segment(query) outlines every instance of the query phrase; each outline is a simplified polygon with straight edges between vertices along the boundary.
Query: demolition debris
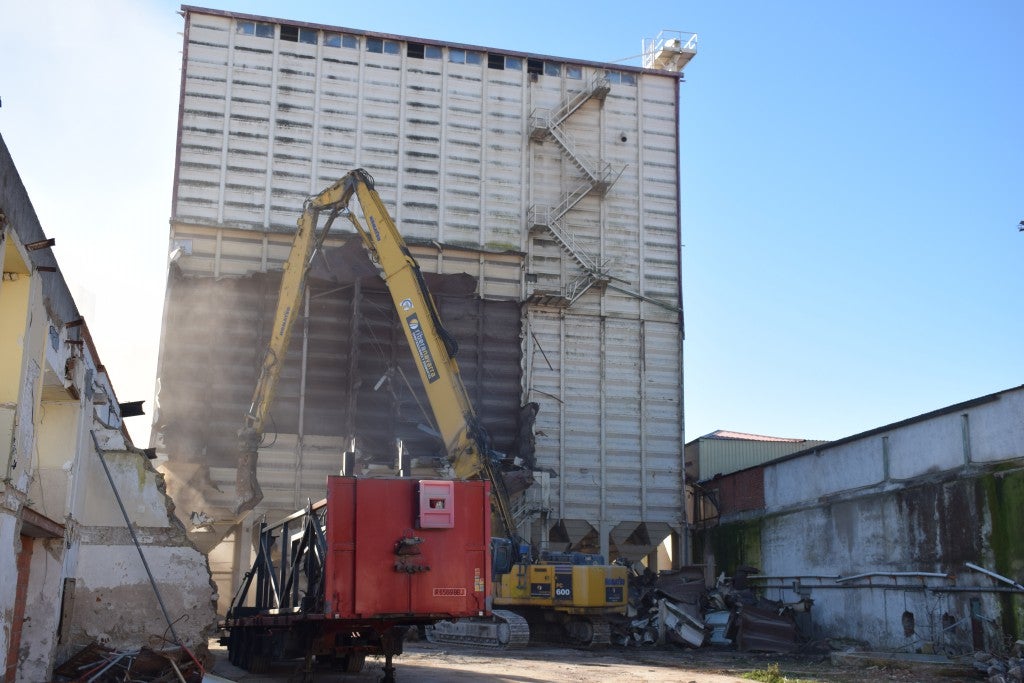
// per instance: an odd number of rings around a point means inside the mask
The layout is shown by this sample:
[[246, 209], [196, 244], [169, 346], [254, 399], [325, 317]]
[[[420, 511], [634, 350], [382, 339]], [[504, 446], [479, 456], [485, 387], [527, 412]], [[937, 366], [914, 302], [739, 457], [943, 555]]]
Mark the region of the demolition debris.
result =
[[812, 601], [808, 599], [795, 603], [784, 603], [761, 598], [747, 585], [746, 576], [758, 573], [753, 567], [740, 567], [731, 579], [721, 575], [713, 591], [705, 588], [702, 567], [689, 567], [674, 571], [663, 571], [656, 574], [635, 564], [630, 581], [630, 616], [613, 622], [612, 643], [624, 646], [641, 646], [669, 643], [698, 649], [707, 645], [734, 646], [741, 652], [794, 653], [801, 651], [809, 640], [798, 624], [797, 615], [809, 613]]

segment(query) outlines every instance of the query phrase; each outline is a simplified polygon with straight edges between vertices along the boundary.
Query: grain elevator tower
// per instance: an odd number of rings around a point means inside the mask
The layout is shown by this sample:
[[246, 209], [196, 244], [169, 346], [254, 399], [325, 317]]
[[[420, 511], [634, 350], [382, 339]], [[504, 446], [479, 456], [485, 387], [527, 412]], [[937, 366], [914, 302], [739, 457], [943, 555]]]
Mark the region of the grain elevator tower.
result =
[[[185, 6], [182, 81], [170, 237], [172, 259], [162, 337], [154, 437], [170, 488], [195, 541], [210, 552], [222, 595], [246, 567], [252, 514], [233, 514], [235, 435], [249, 400], [271, 320], [279, 272], [304, 200], [355, 167], [365, 168], [425, 272], [443, 317], [462, 345], [458, 361], [478, 412], [497, 446], [531, 466], [534, 481], [516, 501], [520, 532], [540, 545], [641, 558], [665, 539], [684, 534], [679, 115], [681, 70], [697, 50], [694, 35], [667, 31], [645, 46], [642, 66], [608, 64]], [[273, 410], [276, 438], [261, 450], [259, 474], [265, 497], [255, 514], [289, 512], [323, 496], [324, 477], [339, 469], [340, 454], [355, 442], [359, 467], [366, 475], [393, 473], [399, 441], [414, 471], [428, 467], [437, 448], [399, 329], [390, 316], [385, 292], [352, 233], [337, 228], [315, 270]]]

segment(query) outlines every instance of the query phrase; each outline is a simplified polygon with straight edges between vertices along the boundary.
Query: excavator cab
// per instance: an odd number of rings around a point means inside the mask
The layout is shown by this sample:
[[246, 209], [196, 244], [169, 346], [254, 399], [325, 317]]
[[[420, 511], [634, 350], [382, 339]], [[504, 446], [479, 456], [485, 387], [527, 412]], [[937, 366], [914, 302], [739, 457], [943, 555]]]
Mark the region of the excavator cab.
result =
[[513, 567], [517, 560], [517, 551], [516, 546], [511, 539], [499, 537], [492, 537], [491, 542], [492, 570], [492, 575], [496, 577], [511, 572]]

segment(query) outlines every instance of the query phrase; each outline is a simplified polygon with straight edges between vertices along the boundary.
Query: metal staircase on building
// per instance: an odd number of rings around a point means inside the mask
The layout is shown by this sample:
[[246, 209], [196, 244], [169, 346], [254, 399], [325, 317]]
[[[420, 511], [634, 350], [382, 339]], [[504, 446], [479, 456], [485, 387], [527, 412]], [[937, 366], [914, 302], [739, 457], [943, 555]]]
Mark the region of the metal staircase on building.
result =
[[592, 99], [603, 101], [610, 90], [610, 81], [605, 74], [599, 74], [590, 81], [587, 87], [564, 102], [556, 109], [551, 111], [538, 109], [531, 113], [530, 120], [530, 138], [536, 141], [542, 141], [550, 129], [558, 126], [588, 101]]
[[561, 126], [570, 116], [591, 99], [603, 100], [610, 90], [610, 81], [603, 73], [591, 80], [588, 87], [569, 98], [554, 110], [535, 109], [529, 120], [529, 135], [531, 140], [538, 142], [550, 139], [557, 144], [564, 157], [574, 165], [583, 176], [583, 182], [571, 191], [562, 195], [558, 204], [553, 207], [532, 206], [529, 211], [528, 222], [530, 231], [543, 230], [550, 234], [559, 246], [576, 261], [582, 273], [558, 293], [534, 292], [528, 301], [536, 304], [569, 307], [593, 286], [605, 286], [611, 279], [602, 263], [587, 254], [580, 246], [564, 219], [567, 213], [589, 194], [603, 196], [618, 178], [608, 163], [595, 162], [579, 152], [572, 135]]

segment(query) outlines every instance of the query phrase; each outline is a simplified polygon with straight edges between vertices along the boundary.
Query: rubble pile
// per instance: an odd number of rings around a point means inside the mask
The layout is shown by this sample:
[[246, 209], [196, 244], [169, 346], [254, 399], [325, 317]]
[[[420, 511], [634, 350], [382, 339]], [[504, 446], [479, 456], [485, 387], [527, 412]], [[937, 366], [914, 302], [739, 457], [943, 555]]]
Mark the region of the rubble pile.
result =
[[741, 651], [780, 653], [792, 653], [798, 651], [804, 641], [795, 618], [797, 611], [810, 609], [810, 599], [803, 603], [787, 604], [760, 598], [747, 586], [746, 577], [758, 571], [748, 567], [740, 568], [732, 578], [720, 577], [713, 591], [706, 590], [702, 567], [693, 567], [655, 573], [640, 565], [632, 565], [629, 589], [629, 615], [612, 623], [612, 644], [639, 647], [668, 643], [693, 648], [712, 646], [734, 647]]
[[1018, 640], [1014, 645], [1009, 656], [1001, 657], [989, 652], [975, 652], [973, 660], [973, 665], [976, 670], [985, 675], [986, 679], [989, 683], [1012, 683], [1024, 681], [1024, 641]]

